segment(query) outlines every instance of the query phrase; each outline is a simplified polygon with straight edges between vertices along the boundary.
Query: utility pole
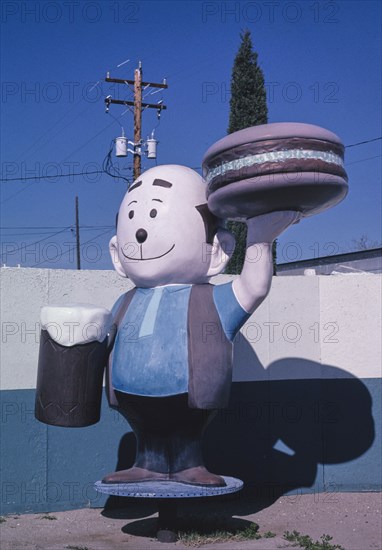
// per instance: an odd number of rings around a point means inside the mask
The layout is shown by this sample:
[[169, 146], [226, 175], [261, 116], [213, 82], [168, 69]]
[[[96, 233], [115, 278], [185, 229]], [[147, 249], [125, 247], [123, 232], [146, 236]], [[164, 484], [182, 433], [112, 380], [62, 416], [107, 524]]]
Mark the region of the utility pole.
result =
[[77, 262], [77, 269], [79, 270], [81, 269], [80, 260], [80, 244], [79, 223], [79, 207], [78, 196], [76, 196], [75, 201], [75, 213], [76, 233], [76, 242]]
[[139, 68], [135, 69], [134, 78], [134, 145], [135, 143], [134, 151], [135, 149], [134, 158], [134, 172], [133, 170], [135, 180], [140, 176], [141, 172], [141, 136], [142, 114], [142, 76], [141, 63]]
[[142, 65], [140, 61], [138, 67], [134, 73], [134, 80], [110, 78], [109, 73], [105, 79], [106, 82], [121, 84], [134, 87], [134, 101], [128, 101], [113, 99], [109, 95], [105, 100], [106, 105], [108, 110], [110, 104], [116, 104], [130, 106], [134, 106], [134, 179], [139, 178], [141, 171], [141, 152], [142, 138], [141, 134], [142, 120], [142, 111], [147, 108], [152, 108], [157, 110], [158, 116], [160, 116], [162, 110], [167, 108], [161, 101], [157, 103], [150, 103], [142, 102], [142, 88], [146, 89], [149, 88], [168, 89], [168, 87], [164, 78], [163, 83], [155, 83], [142, 81]]

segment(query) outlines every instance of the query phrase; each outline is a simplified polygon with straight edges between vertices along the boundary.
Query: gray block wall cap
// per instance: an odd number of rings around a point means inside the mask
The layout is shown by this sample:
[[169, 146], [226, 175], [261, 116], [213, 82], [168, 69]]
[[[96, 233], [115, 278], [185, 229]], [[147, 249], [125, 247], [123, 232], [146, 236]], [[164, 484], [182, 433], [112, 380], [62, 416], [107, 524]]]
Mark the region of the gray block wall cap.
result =
[[343, 146], [341, 139], [334, 133], [322, 127], [306, 123], [288, 122], [282, 122], [278, 123], [272, 123], [250, 127], [233, 133], [226, 136], [215, 143], [208, 149], [203, 158], [202, 164], [206, 163], [214, 156], [234, 147], [248, 143], [253, 143], [257, 141], [264, 141], [274, 139], [299, 138], [316, 139], [338, 144]]

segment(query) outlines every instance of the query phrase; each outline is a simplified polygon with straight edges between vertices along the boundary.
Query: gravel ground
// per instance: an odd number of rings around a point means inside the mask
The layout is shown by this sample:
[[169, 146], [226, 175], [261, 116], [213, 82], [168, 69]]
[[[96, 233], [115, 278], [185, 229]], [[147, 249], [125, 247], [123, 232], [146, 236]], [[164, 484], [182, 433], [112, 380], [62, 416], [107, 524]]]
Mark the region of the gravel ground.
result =
[[[269, 531], [277, 535], [273, 538], [265, 538], [244, 542], [228, 542], [208, 544], [198, 547], [203, 549], [228, 550], [270, 550], [292, 547], [283, 537], [284, 532], [296, 530], [317, 540], [324, 534], [334, 537], [330, 544], [339, 544], [346, 550], [382, 550], [382, 518], [381, 513], [382, 493], [337, 493], [327, 494], [283, 496], [272, 503], [261, 502], [225, 501], [183, 503], [179, 510], [179, 517], [191, 519], [195, 524], [207, 517], [222, 518], [226, 521], [244, 525], [255, 522], [259, 525], [260, 534]], [[129, 549], [133, 550], [170, 549], [176, 550], [190, 547], [179, 541], [175, 543], [162, 543], [156, 540], [157, 515], [153, 504], [141, 503], [132, 501], [124, 509], [89, 509], [43, 514], [8, 515], [0, 526], [0, 536], [1, 550], [64, 550], [96, 550]]]

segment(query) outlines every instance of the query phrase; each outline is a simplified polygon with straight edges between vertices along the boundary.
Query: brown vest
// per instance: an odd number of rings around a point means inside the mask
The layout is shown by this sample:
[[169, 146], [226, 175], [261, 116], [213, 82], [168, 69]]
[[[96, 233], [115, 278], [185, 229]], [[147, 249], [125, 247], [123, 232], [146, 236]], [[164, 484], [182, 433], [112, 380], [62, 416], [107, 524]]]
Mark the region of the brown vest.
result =
[[[206, 409], [213, 409], [226, 407], [228, 403], [232, 376], [232, 367], [233, 345], [226, 337], [213, 299], [213, 285], [208, 284], [192, 285], [188, 313], [188, 358], [189, 370], [188, 403], [191, 408]], [[111, 352], [107, 370], [106, 383], [107, 395], [111, 406], [118, 407], [118, 399], [112, 387], [112, 368], [113, 352]], [[121, 323], [135, 293], [135, 288], [126, 293], [116, 314], [114, 322], [118, 328]]]

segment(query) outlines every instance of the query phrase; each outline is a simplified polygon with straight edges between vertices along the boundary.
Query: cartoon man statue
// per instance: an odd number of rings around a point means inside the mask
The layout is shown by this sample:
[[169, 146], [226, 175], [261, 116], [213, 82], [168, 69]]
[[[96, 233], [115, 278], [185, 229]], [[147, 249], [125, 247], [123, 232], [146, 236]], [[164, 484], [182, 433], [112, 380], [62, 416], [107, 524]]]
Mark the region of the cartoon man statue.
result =
[[[269, 293], [273, 272], [272, 243], [281, 233], [302, 216], [318, 213], [340, 202], [347, 194], [347, 177], [343, 166], [344, 146], [336, 135], [320, 127], [299, 123], [276, 123], [245, 129], [225, 137], [208, 150], [203, 161], [205, 179], [189, 168], [176, 165], [158, 166], [142, 174], [129, 188], [121, 204], [117, 221], [117, 234], [111, 239], [110, 250], [115, 269], [121, 276], [129, 278], [136, 286], [118, 299], [112, 311], [115, 337], [106, 375], [108, 402], [126, 417], [137, 438], [136, 462], [130, 469], [107, 474], [103, 483], [132, 483], [164, 480], [211, 487], [225, 486], [224, 478], [208, 471], [203, 462], [201, 442], [204, 429], [216, 410], [225, 407], [228, 403], [232, 374], [233, 341], [240, 328]], [[100, 402], [102, 376], [110, 322], [110, 312], [94, 307], [43, 308], [42, 319], [43, 331], [36, 398], [36, 417], [45, 422], [70, 426], [90, 425], [98, 420], [100, 412], [85, 411], [83, 419], [66, 391], [69, 385], [87, 395], [87, 384], [93, 383], [95, 376], [89, 365], [98, 357], [98, 398]], [[210, 278], [223, 272], [234, 249], [234, 237], [215, 216], [245, 218], [248, 229], [245, 261], [241, 274], [226, 284], [209, 285]], [[59, 387], [68, 403], [59, 407], [60, 421], [47, 418]], [[56, 344], [54, 334], [62, 325], [73, 329], [70, 340]], [[100, 329], [94, 338], [88, 338], [88, 324]], [[85, 366], [81, 384], [76, 383], [76, 372]], [[73, 345], [73, 355], [67, 353], [66, 345]], [[73, 420], [76, 409], [79, 413], [77, 424]]]
[[224, 478], [208, 471], [203, 464], [201, 440], [204, 429], [214, 411], [227, 405], [230, 391], [232, 367], [232, 342], [239, 329], [265, 298], [270, 288], [273, 270], [272, 243], [277, 236], [299, 218], [299, 213], [291, 211], [271, 213], [248, 220], [248, 238], [246, 259], [241, 275], [228, 284], [210, 285], [209, 278], [223, 271], [234, 249], [234, 236], [224, 228], [224, 224], [210, 213], [206, 201], [206, 183], [196, 172], [186, 167], [175, 165], [163, 165], [149, 170], [131, 185], [122, 202], [117, 219], [117, 234], [110, 241], [110, 251], [115, 268], [120, 275], [129, 278], [136, 287], [119, 298], [113, 309], [114, 320], [118, 328], [109, 364], [107, 390], [110, 404], [125, 414], [137, 437], [137, 456], [133, 468], [104, 476], [103, 483], [124, 483], [154, 480], [167, 480], [199, 485], [225, 486]]

